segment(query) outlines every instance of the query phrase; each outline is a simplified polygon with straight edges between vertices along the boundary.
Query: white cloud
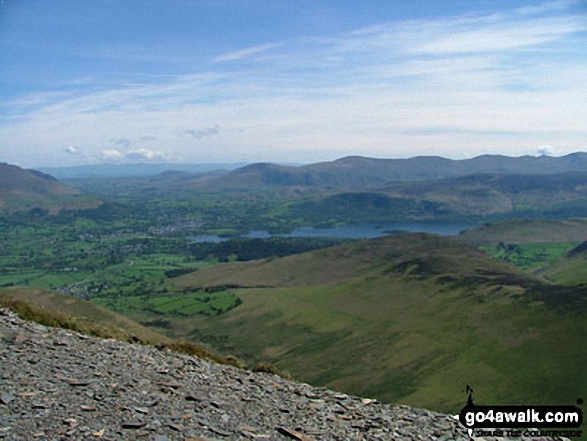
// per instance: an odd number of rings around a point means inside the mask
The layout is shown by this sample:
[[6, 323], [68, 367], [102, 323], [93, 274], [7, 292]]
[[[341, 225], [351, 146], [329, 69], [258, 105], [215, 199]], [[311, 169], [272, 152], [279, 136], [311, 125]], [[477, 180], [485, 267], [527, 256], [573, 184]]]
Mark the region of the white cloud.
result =
[[163, 161], [167, 158], [163, 153], [159, 152], [152, 151], [145, 149], [139, 149], [130, 152], [125, 155], [125, 158], [129, 160], [148, 161]]
[[538, 148], [537, 153], [538, 156], [551, 156], [553, 152], [553, 147], [550, 145], [543, 145]]
[[123, 154], [116, 150], [108, 149], [110, 150], [106, 150], [102, 151], [102, 155], [103, 159], [108, 160], [120, 160], [124, 158]]
[[475, 22], [469, 29], [461, 24], [459, 28], [465, 27], [465, 29], [453, 29], [447, 36], [439, 36], [431, 41], [415, 48], [414, 53], [430, 54], [473, 53], [503, 51], [538, 45], [555, 41], [567, 35], [587, 30], [587, 24], [583, 19], [572, 17], [552, 17], [534, 19], [527, 22], [504, 22], [494, 23], [490, 21], [480, 26]]
[[81, 153], [80, 149], [74, 146], [69, 146], [65, 148], [65, 152], [69, 154], [76, 155], [80, 155]]
[[224, 54], [217, 57], [212, 61], [216, 62], [220, 62], [240, 60], [259, 53], [268, 51], [282, 46], [281, 44], [277, 43], [270, 44], [265, 44], [247, 48]]

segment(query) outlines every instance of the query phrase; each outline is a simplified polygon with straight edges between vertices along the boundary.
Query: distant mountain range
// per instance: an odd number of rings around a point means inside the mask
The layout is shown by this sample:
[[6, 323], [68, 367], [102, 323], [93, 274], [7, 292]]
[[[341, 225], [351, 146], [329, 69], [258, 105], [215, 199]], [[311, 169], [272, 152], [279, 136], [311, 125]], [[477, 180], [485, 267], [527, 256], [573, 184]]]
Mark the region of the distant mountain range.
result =
[[566, 210], [575, 211], [584, 208], [583, 212], [573, 214], [587, 217], [587, 172], [568, 172], [562, 173], [537, 175], [527, 174], [478, 174], [432, 181], [390, 183], [382, 190], [389, 196], [408, 198], [440, 204], [444, 210], [473, 215], [479, 214], [483, 215], [510, 212], [527, 212], [529, 216], [538, 209], [541, 213], [546, 209], [551, 211], [554, 217], [558, 211], [562, 216]]
[[423, 156], [406, 159], [381, 159], [356, 156], [345, 157], [334, 161], [295, 166], [266, 163], [256, 163], [247, 165], [236, 163], [226, 163], [182, 164], [176, 163], [138, 164], [105, 164], [50, 168], [41, 168], [42, 171], [60, 179], [115, 177], [120, 178], [131, 177], [147, 177], [171, 171], [192, 173], [195, 181], [199, 174], [214, 172], [222, 175], [212, 179], [205, 179], [206, 186], [222, 188], [256, 188], [266, 186], [305, 186], [338, 189], [376, 188], [395, 181], [432, 180], [463, 176], [477, 173], [492, 174], [549, 174], [573, 172], [581, 172], [587, 170], [587, 153], [578, 152], [561, 157], [535, 156], [510, 157], [499, 155], [484, 155], [469, 159], [455, 160], [434, 156]]
[[[70, 184], [89, 194], [99, 194], [107, 198], [111, 186], [134, 192], [145, 190], [152, 196], [190, 198], [197, 192], [221, 193], [233, 197], [264, 194], [267, 199], [297, 199], [300, 205], [291, 205], [292, 215], [313, 222], [348, 222], [414, 219], [450, 218], [456, 216], [490, 216], [513, 213], [531, 217], [587, 217], [587, 153], [577, 152], [563, 157], [533, 156], [514, 157], [485, 155], [463, 161], [431, 156], [402, 159], [380, 159], [352, 156], [328, 162], [297, 166], [258, 163], [236, 168], [238, 164], [149, 164], [99, 165], [53, 169]], [[49, 202], [54, 203], [57, 195], [81, 196], [49, 175], [4, 164], [0, 201], [3, 206], [46, 207]]]
[[229, 171], [244, 166], [244, 163], [212, 163], [192, 164], [170, 163], [137, 163], [133, 164], [99, 164], [64, 167], [56, 167], [40, 168], [41, 171], [61, 179], [96, 178], [127, 178], [148, 177], [172, 170], [194, 174], [207, 173], [217, 171]]
[[286, 187], [314, 187], [330, 189], [361, 189], [381, 187], [391, 182], [434, 180], [452, 178], [475, 174], [524, 174], [541, 175], [574, 172], [583, 172], [587, 170], [587, 153], [580, 152], [561, 157], [534, 156], [511, 157], [496, 155], [485, 155], [463, 160], [454, 160], [432, 156], [425, 156], [406, 159], [379, 159], [356, 156], [346, 157], [333, 161], [300, 166], [288, 166], [265, 163], [252, 164], [232, 171], [226, 174], [205, 181], [206, 187], [229, 188], [257, 188], [269, 186]]

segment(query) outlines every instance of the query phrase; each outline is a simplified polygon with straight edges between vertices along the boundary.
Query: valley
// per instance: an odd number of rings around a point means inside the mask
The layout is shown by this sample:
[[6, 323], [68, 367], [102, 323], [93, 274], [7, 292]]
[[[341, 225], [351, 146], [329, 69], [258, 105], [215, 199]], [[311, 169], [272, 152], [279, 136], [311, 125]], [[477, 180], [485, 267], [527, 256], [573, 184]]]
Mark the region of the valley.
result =
[[[548, 166], [545, 160], [524, 162], [533, 173], [521, 174], [520, 161], [504, 165], [504, 158], [480, 158], [468, 164], [498, 162], [488, 175], [453, 160], [454, 172], [441, 172], [442, 158], [413, 161], [391, 173], [389, 163], [354, 157], [300, 168], [263, 164], [222, 171], [179, 171], [145, 176], [71, 177], [63, 183], [43, 177], [41, 187], [28, 185], [39, 176], [22, 169], [0, 189], [3, 210], [0, 219], [0, 294], [61, 310], [68, 295], [87, 302], [75, 314], [96, 315], [88, 305], [112, 310], [167, 338], [197, 342], [212, 351], [234, 355], [248, 365], [268, 361], [300, 381], [386, 401], [453, 413], [462, 406], [464, 384], [473, 384], [481, 401], [497, 404], [527, 403], [564, 404], [576, 401], [578, 391], [587, 391], [585, 342], [587, 338], [587, 281], [585, 245], [587, 238], [587, 177], [566, 165], [577, 166], [581, 155]], [[448, 233], [444, 236], [419, 232], [426, 225]], [[27, 203], [15, 201], [14, 194], [34, 193]], [[354, 228], [359, 234], [319, 234]], [[368, 224], [382, 234], [366, 235]], [[92, 203], [72, 205], [71, 198]], [[437, 173], [423, 173], [426, 163]], [[469, 169], [477, 174], [456, 174]], [[66, 197], [54, 196], [50, 187]], [[193, 240], [204, 236], [215, 240]]]
[[0, 439], [73, 439], [181, 441], [230, 439], [300, 440], [566, 440], [579, 441], [587, 432], [587, 124], [587, 0], [461, 1], [180, 1], [0, 1], [0, 93], [0, 379]]

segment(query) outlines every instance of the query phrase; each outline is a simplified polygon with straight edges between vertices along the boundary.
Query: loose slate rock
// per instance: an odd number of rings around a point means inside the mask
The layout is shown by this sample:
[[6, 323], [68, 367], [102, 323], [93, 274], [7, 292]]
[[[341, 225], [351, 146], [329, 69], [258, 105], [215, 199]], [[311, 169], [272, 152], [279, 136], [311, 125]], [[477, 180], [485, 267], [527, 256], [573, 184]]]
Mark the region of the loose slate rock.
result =
[[0, 394], [0, 404], [7, 405], [15, 399], [15, 396], [9, 393], [2, 393], [4, 394]]
[[122, 423], [121, 427], [124, 429], [139, 429], [144, 427], [148, 424], [146, 422], [130, 421]]
[[[68, 331], [50, 328], [19, 319], [14, 313], [0, 308], [0, 438], [18, 441], [28, 441], [37, 435], [44, 440], [78, 439], [115, 440], [235, 440], [242, 439], [319, 441], [360, 440], [470, 440], [467, 431], [448, 415], [402, 406], [385, 405], [370, 399], [363, 399], [304, 384], [289, 382], [271, 374], [256, 373], [211, 363], [190, 356], [162, 351], [153, 347], [99, 339]], [[34, 358], [38, 362], [30, 364], [25, 361]]]
[[293, 439], [299, 441], [314, 441], [314, 439], [296, 431], [288, 429], [283, 427], [278, 427], [277, 431], [288, 438]]

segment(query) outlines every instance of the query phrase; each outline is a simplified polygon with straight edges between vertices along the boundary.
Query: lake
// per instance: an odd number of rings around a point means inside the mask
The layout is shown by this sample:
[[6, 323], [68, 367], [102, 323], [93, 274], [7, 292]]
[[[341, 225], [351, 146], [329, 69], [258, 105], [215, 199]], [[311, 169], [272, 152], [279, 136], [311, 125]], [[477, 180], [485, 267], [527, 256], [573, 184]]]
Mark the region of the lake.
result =
[[[445, 236], [455, 235], [466, 229], [475, 226], [470, 224], [419, 222], [411, 222], [407, 223], [367, 224], [339, 226], [327, 228], [305, 227], [299, 227], [289, 233], [279, 234], [273, 234], [263, 230], [257, 230], [251, 231], [243, 237], [250, 238], [259, 238], [264, 239], [274, 237], [318, 237], [337, 238], [362, 239], [379, 237], [399, 232], [422, 232], [435, 234]], [[216, 243], [232, 239], [230, 238], [212, 235], [192, 236], [192, 242], [196, 243], [211, 242]]]

